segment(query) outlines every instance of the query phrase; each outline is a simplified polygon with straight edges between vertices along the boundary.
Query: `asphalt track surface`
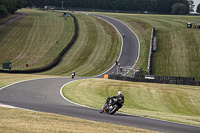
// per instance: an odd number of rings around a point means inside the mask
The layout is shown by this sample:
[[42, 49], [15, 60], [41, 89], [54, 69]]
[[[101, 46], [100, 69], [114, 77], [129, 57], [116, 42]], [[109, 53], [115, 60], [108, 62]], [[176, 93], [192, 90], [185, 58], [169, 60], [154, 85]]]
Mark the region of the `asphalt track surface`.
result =
[[[155, 131], [177, 133], [177, 132], [186, 133], [200, 133], [200, 127], [182, 124], [169, 122], [160, 120], [153, 119], [137, 116], [120, 113], [117, 113], [113, 115], [109, 115], [105, 113], [101, 114], [99, 113], [99, 109], [95, 109], [86, 107], [72, 103], [66, 100], [62, 97], [60, 93], [61, 89], [65, 84], [77, 80], [85, 79], [76, 77], [74, 80], [67, 78], [47, 78], [31, 80], [20, 82], [7, 86], [0, 88], [0, 103], [31, 110], [45, 112], [53, 113], [67, 116], [85, 119], [93, 121], [110, 123], [127, 126], [141, 128]], [[123, 62], [122, 58], [130, 58], [126, 54], [126, 49], [123, 48], [119, 61]], [[116, 27], [122, 27], [123, 24], [110, 18], [108, 18], [117, 23]], [[134, 61], [137, 60], [137, 57], [132, 57], [134, 58], [132, 64], [123, 64], [128, 65], [134, 66]], [[109, 73], [115, 70], [114, 66], [106, 73]], [[125, 34], [129, 33], [134, 34], [130, 31], [123, 31]], [[135, 54], [138, 55], [134, 51], [130, 51], [131, 54]], [[133, 49], [137, 50], [140, 48], [133, 48]], [[123, 45], [126, 45], [125, 40]], [[129, 52], [130, 48], [127, 47]], [[125, 38], [128, 38], [127, 34]], [[124, 51], [125, 55], [122, 55]], [[118, 30], [120, 34], [120, 30], [118, 29]], [[139, 41], [134, 41], [137, 42]]]
[[[122, 46], [120, 55], [117, 61], [121, 64], [119, 65], [122, 67], [130, 66], [129, 67], [133, 68], [137, 62], [137, 61], [139, 57], [140, 45], [139, 40], [136, 35], [128, 26], [121, 22], [115, 19], [109, 17], [98, 15], [90, 14], [92, 15], [102, 19], [105, 20], [111, 24], [117, 29], [119, 34], [121, 35], [122, 41]], [[117, 73], [117, 68], [118, 67], [114, 64], [112, 68], [107, 71], [108, 74], [113, 73]], [[119, 72], [123, 75], [127, 73], [128, 72], [122, 72], [118, 71]], [[124, 37], [123, 38], [123, 33], [126, 36]]]

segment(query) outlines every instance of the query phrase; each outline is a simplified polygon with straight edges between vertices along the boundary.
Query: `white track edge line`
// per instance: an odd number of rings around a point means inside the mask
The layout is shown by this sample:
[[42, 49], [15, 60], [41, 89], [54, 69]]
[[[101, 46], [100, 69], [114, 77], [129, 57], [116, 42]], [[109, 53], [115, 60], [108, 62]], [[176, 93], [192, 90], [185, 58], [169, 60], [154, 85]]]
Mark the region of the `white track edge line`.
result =
[[[134, 34], [137, 39], [138, 43], [138, 54], [137, 59], [133, 66], [132, 65], [132, 70], [134, 68], [137, 63], [139, 59], [140, 51], [140, 42], [138, 37], [134, 31], [131, 31], [133, 30], [129, 28], [131, 27], [129, 27], [124, 23], [114, 18], [108, 17], [109, 16], [99, 15], [102, 16], [107, 17], [111, 19], [115, 20], [123, 24]], [[120, 55], [117, 60], [118, 61], [120, 59], [123, 47], [124, 43], [123, 45], [123, 38], [119, 31], [113, 24], [106, 20], [102, 18], [95, 16], [96, 17], [100, 19], [104, 20], [112, 25], [118, 32], [121, 37], [122, 41], [122, 43]], [[94, 77], [96, 77], [100, 76], [104, 74], [114, 67], [115, 65], [115, 63], [112, 67], [105, 72], [97, 76]], [[123, 75], [125, 75], [129, 72], [127, 72]], [[96, 14], [91, 15], [93, 16]]]
[[[71, 101], [64, 96], [62, 92], [63, 89], [66, 85], [76, 81], [77, 81], [79, 80], [75, 80], [73, 81], [67, 82], [67, 83], [63, 85], [60, 89], [60, 94], [62, 97], [62, 98], [71, 103], [76, 105], [88, 108], [92, 109], [96, 109], [98, 108], [93, 108], [88, 106], [82, 105]], [[78, 79], [81, 80], [86, 80], [84, 79]]]

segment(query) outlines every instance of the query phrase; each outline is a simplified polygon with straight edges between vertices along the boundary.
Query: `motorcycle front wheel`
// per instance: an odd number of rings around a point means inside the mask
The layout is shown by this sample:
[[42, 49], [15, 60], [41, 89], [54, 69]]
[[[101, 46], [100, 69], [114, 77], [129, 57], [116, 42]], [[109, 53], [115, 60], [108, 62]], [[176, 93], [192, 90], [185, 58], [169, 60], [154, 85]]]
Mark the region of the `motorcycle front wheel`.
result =
[[109, 110], [108, 114], [109, 112], [109, 114], [113, 114], [118, 110], [119, 106], [117, 105], [113, 105], [113, 108]]

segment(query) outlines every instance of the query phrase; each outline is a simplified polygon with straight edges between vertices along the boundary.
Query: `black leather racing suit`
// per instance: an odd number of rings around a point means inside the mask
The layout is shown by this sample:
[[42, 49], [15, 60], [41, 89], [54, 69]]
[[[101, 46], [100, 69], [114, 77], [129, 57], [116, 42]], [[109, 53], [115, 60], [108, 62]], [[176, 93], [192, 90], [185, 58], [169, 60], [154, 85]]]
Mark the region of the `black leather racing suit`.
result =
[[121, 95], [112, 96], [107, 98], [106, 103], [104, 105], [100, 110], [100, 112], [104, 110], [106, 106], [109, 102], [110, 98], [116, 98], [118, 100], [119, 104], [118, 103], [119, 107], [119, 110], [124, 104], [124, 95], [121, 94]]
[[122, 95], [117, 95], [112, 97], [117, 99], [119, 104], [118, 103], [120, 109], [124, 104], [124, 95], [120, 94]]

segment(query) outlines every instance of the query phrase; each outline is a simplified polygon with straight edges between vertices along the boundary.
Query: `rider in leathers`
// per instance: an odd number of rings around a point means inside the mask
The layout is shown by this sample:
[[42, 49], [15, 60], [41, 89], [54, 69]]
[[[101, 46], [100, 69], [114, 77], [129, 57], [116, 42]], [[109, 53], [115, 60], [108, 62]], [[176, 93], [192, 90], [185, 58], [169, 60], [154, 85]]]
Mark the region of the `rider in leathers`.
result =
[[73, 71], [71, 75], [72, 79], [75, 77], [75, 71]]
[[108, 103], [110, 98], [116, 98], [119, 102], [120, 100], [119, 105], [119, 109], [123, 106], [124, 102], [124, 94], [123, 96], [121, 91], [120, 90], [116, 96], [114, 96], [108, 97], [105, 104], [104, 105], [100, 110], [100, 113], [103, 113], [105, 108]]

